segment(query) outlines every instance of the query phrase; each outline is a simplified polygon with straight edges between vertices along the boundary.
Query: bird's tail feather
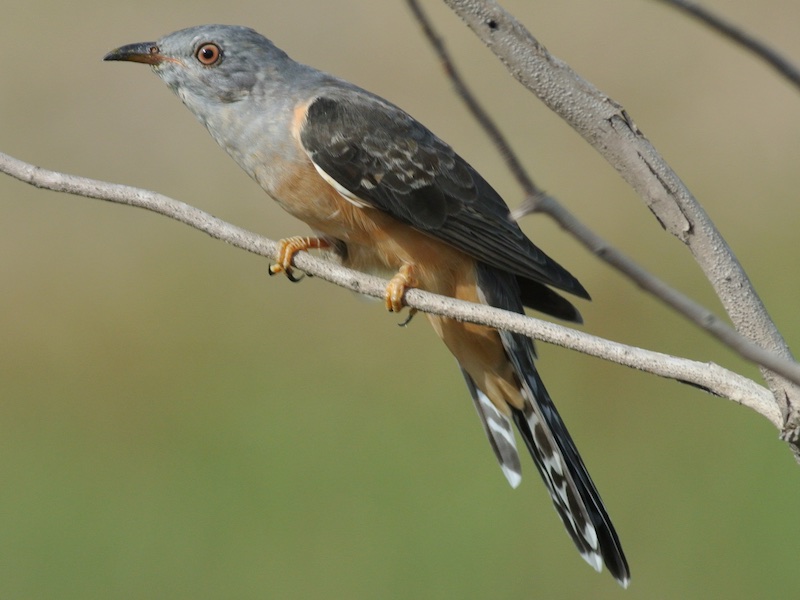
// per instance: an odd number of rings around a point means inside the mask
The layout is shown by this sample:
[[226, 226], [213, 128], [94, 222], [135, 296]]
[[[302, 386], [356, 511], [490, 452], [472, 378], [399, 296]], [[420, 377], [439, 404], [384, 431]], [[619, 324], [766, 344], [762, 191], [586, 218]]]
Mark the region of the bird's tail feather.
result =
[[467, 372], [462, 367], [462, 373], [469, 389], [484, 430], [505, 476], [512, 487], [516, 488], [521, 482], [521, 466], [511, 422], [477, 386]]
[[[526, 445], [549, 492], [555, 507], [566, 529], [584, 559], [599, 572], [604, 564], [623, 587], [627, 587], [630, 577], [629, 568], [616, 533], [599, 495], [568, 431], [535, 368], [533, 342], [527, 337], [515, 333], [500, 331], [502, 343], [519, 381], [520, 389], [524, 402], [522, 409], [511, 407], [511, 417]], [[478, 264], [478, 283], [486, 302], [494, 306], [521, 313], [523, 309], [514, 277], [496, 269]], [[502, 467], [508, 459], [507, 455], [501, 455], [489, 426], [494, 416], [488, 406], [492, 404], [465, 374], [480, 415]], [[504, 415], [494, 407], [496, 412], [508, 422]]]

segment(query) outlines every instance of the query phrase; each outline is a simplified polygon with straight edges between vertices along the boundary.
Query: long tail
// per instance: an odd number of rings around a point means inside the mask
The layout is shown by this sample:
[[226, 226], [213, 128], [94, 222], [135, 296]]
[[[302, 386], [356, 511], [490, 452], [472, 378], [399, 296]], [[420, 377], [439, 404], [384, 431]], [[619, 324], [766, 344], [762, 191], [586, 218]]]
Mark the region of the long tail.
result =
[[[531, 339], [514, 333], [500, 332], [503, 346], [517, 376], [523, 401], [523, 408], [511, 407], [511, 419], [498, 409], [475, 384], [468, 374], [464, 375], [487, 435], [504, 473], [512, 486], [516, 487], [521, 479], [520, 466], [510, 421], [516, 426], [549, 492], [556, 510], [582, 557], [599, 572], [604, 563], [612, 575], [625, 588], [630, 580], [630, 571], [617, 535], [597, 490], [562, 419], [556, 409], [534, 365], [535, 350]], [[487, 304], [521, 313], [523, 309], [516, 280], [512, 275], [478, 263], [478, 285]]]

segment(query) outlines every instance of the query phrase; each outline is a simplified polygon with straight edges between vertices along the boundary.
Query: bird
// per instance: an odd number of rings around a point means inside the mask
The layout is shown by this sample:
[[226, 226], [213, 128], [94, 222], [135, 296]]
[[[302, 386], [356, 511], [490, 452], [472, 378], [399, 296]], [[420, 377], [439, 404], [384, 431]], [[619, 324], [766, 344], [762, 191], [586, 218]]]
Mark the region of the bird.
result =
[[[243, 26], [203, 25], [172, 32], [157, 41], [124, 45], [108, 53], [103, 60], [149, 64], [236, 163], [282, 208], [309, 226], [315, 235], [280, 239], [278, 258], [269, 271], [294, 278], [292, 260], [302, 250], [322, 249], [334, 254], [347, 267], [389, 278], [384, 301], [389, 311], [401, 312], [404, 292], [410, 287], [522, 314], [526, 307], [566, 321], [582, 323], [580, 312], [559, 291], [589, 300], [589, 294], [579, 281], [529, 240], [512, 217], [506, 203], [490, 184], [446, 143], [398, 106], [349, 82], [296, 61], [255, 30]], [[599, 572], [604, 566], [624, 588], [630, 583], [630, 570], [617, 534], [586, 467], [536, 368], [534, 342], [524, 335], [428, 314], [432, 327], [457, 360], [486, 436], [508, 482], [516, 488], [521, 480], [521, 464], [514, 433], [516, 427], [548, 491], [558, 515], [582, 557]]]

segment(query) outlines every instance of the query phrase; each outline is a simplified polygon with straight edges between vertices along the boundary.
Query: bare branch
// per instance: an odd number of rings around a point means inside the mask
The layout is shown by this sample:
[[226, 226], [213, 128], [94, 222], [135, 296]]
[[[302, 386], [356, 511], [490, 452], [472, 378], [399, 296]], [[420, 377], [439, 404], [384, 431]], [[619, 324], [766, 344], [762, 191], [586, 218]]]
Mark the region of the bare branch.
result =
[[625, 275], [643, 290], [650, 293], [693, 323], [706, 331], [742, 357], [754, 363], [778, 372], [783, 368], [780, 363], [785, 361], [737, 332], [709, 310], [649, 272], [610, 244], [583, 223], [553, 196], [546, 193], [536, 185], [496, 124], [471, 91], [458, 70], [444, 43], [417, 0], [407, 0], [409, 7], [438, 56], [457, 93], [493, 142], [527, 196], [521, 207], [515, 210], [513, 214], [518, 219], [533, 212], [540, 212], [548, 215], [592, 253]]
[[660, 0], [685, 12], [734, 42], [742, 46], [753, 53], [766, 62], [794, 85], [800, 89], [800, 69], [794, 66], [791, 62], [769, 46], [749, 34], [735, 25], [725, 20], [697, 3], [685, 0]]
[[[769, 391], [744, 377], [713, 364], [688, 360], [617, 343], [562, 326], [487, 306], [469, 303], [410, 288], [405, 297], [407, 305], [425, 312], [504, 329], [643, 371], [690, 384], [753, 409], [779, 428], [782, 422], [781, 414]], [[46, 170], [0, 153], [0, 171], [36, 187], [143, 208], [169, 217], [206, 233], [212, 237], [253, 253], [275, 259], [277, 244], [258, 235], [227, 223], [187, 204], [150, 191]], [[305, 253], [298, 253], [294, 264], [307, 273], [365, 295], [382, 298], [388, 282], [379, 278], [363, 274]], [[800, 380], [800, 372], [794, 375]]]
[[[507, 67], [511, 74], [551, 109], [565, 120], [609, 162], [642, 198], [664, 228], [687, 245], [720, 299], [733, 324], [739, 332], [765, 349], [790, 360], [793, 356], [737, 259], [708, 216], [685, 185], [645, 137], [622, 106], [580, 77], [564, 63], [550, 54], [520, 23], [493, 0], [444, 0]], [[800, 418], [800, 387], [771, 371], [761, 370], [791, 429], [795, 429]]]

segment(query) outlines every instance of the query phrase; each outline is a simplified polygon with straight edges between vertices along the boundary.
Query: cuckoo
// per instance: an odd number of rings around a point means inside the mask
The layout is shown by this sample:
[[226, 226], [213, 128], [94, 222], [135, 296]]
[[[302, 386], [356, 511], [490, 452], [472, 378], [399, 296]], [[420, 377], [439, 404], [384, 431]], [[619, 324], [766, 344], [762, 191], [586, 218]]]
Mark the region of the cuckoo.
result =
[[[586, 299], [590, 297], [579, 281], [536, 246], [522, 232], [499, 193], [447, 144], [399, 107], [348, 82], [295, 61], [259, 33], [241, 26], [205, 25], [174, 32], [155, 42], [128, 44], [108, 53], [104, 59], [147, 63], [207, 129], [213, 138], [281, 207], [310, 226], [315, 235], [290, 237], [280, 241], [280, 255], [269, 271], [293, 277], [293, 255], [305, 249], [326, 249], [336, 254], [347, 267], [389, 277], [385, 300], [388, 310], [401, 311], [404, 291], [411, 287], [523, 314], [525, 306], [566, 321], [581, 322], [579, 311], [555, 289]], [[522, 476], [514, 432], [516, 428], [547, 488], [558, 515], [583, 558], [598, 571], [605, 565], [620, 584], [626, 587], [631, 576], [620, 542], [597, 490], [536, 369], [534, 343], [526, 336], [429, 314], [430, 323], [457, 360], [491, 446], [509, 483], [516, 488]]]

